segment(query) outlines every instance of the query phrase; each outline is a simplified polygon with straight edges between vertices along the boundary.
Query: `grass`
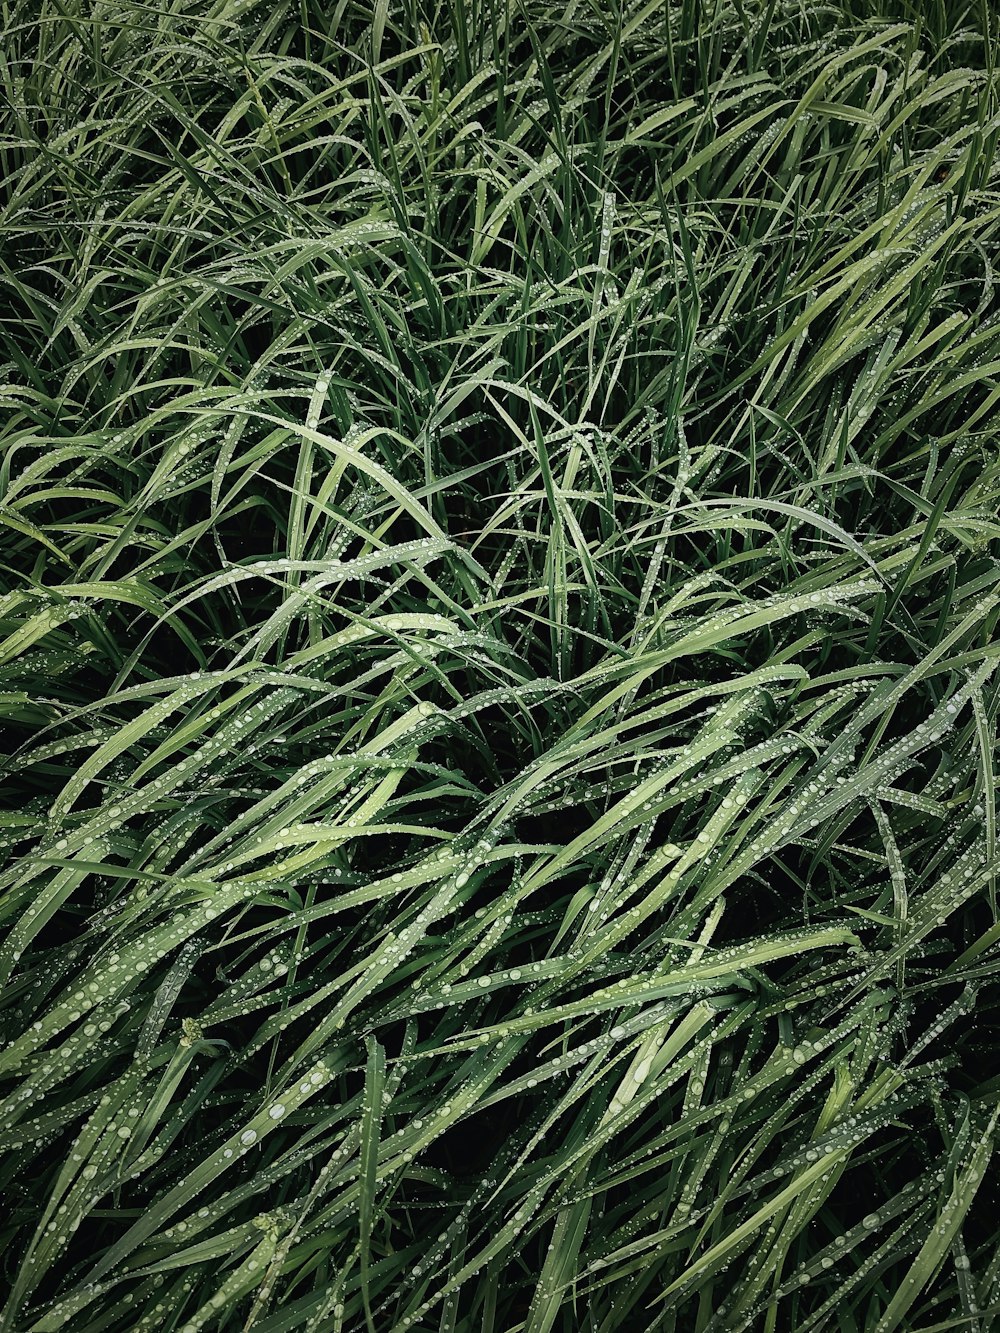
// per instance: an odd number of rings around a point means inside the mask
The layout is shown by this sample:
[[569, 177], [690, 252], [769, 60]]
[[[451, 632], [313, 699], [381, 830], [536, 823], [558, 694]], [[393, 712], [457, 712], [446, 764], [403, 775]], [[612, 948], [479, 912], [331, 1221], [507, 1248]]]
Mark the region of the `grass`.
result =
[[979, 0], [684, 0], [319, 6], [314, 0], [4, 0], [0, 193], [0, 714], [2, 726], [0, 1161], [3, 1333], [238, 1333], [879, 1333], [1000, 1329], [1000, 1241], [994, 1144], [1000, 1105], [996, 773], [1000, 364], [997, 19]]

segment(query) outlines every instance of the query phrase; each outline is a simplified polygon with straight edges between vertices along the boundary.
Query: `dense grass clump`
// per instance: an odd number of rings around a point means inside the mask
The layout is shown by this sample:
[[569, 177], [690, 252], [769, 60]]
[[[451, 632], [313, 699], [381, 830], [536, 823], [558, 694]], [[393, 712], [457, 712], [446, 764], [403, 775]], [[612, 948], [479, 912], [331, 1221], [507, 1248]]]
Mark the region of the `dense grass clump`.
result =
[[0, 1073], [1, 1333], [712, 1333], [1000, 1329], [1000, 1250], [994, 1144], [1000, 1103], [996, 767], [1000, 594], [1000, 182], [996, 15], [980, 0], [421, 1], [6, 0], [0, 154], [0, 791]]

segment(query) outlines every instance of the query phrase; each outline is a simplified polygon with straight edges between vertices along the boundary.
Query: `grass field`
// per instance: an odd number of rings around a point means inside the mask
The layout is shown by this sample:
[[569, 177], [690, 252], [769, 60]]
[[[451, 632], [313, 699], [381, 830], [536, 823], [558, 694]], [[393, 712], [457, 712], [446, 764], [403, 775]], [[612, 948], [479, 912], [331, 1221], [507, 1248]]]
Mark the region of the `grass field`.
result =
[[986, 0], [380, 0], [3, 0], [0, 69], [0, 1016], [0, 1333], [874, 1333], [1000, 1330], [1000, 977], [996, 769], [1000, 594], [999, 18]]

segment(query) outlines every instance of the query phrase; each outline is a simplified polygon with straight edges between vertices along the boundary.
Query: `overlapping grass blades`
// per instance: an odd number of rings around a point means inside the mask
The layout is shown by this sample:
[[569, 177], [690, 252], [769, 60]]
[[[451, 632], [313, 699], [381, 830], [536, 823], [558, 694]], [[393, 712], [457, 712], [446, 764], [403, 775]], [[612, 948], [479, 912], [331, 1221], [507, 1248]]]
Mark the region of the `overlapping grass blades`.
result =
[[993, 1329], [1000, 1311], [993, 1149], [998, 1103], [995, 731], [1000, 518], [996, 20], [987, 5], [861, 1], [454, 6], [38, 0], [4, 5], [0, 371], [0, 709], [5, 739], [0, 917], [3, 1330], [532, 1333]]

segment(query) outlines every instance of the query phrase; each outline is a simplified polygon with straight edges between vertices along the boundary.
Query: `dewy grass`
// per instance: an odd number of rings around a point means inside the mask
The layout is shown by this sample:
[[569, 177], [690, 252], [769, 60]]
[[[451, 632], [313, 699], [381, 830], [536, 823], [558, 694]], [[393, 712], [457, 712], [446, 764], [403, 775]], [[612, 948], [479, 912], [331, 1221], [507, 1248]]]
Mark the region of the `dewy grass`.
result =
[[987, 3], [874, 0], [440, 5], [6, 0], [3, 17], [0, 255], [0, 698], [2, 761], [0, 1156], [2, 1333], [294, 1333], [878, 1333], [1000, 1329], [1000, 1257], [994, 1141], [1000, 1104], [996, 777], [1000, 359], [997, 20]]

